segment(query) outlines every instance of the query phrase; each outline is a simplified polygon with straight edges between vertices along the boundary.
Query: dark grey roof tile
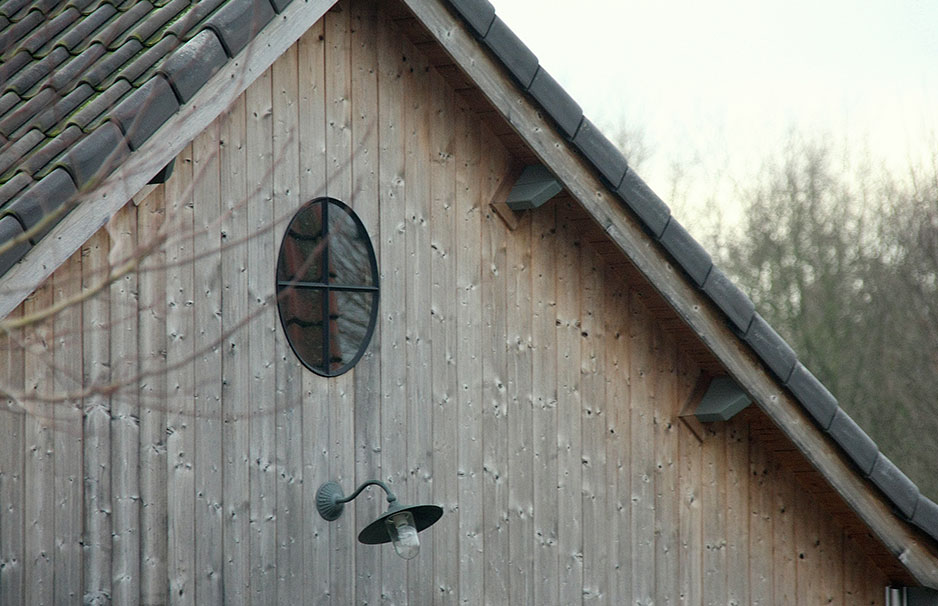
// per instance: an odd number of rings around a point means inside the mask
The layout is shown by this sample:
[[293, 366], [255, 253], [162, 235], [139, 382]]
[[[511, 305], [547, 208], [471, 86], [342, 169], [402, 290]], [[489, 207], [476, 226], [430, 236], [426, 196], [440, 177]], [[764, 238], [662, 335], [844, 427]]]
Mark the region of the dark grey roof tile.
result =
[[82, 83], [35, 118], [32, 124], [38, 128], [48, 131], [89, 99], [95, 92], [89, 84]]
[[33, 7], [41, 11], [47, 15], [60, 4], [63, 0], [34, 0]]
[[83, 134], [80, 128], [74, 125], [70, 125], [52, 139], [47, 139], [44, 144], [32, 151], [30, 155], [23, 160], [20, 170], [33, 175], [40, 174], [50, 163], [67, 149], [71, 145], [81, 138]]
[[0, 80], [3, 90], [8, 90], [10, 82], [26, 65], [33, 61], [33, 57], [27, 51], [23, 50], [16, 53], [8, 60], [0, 63]]
[[107, 109], [113, 105], [133, 87], [125, 80], [118, 80], [103, 92], [81, 108], [68, 118], [68, 123], [75, 124], [84, 130], [98, 117]]
[[6, 118], [5, 115], [22, 102], [21, 96], [12, 91], [7, 91], [0, 98], [0, 117]]
[[495, 19], [495, 8], [486, 0], [450, 0], [450, 4], [456, 11], [472, 28], [477, 37], [484, 38]]
[[92, 5], [99, 1], [97, 0], [69, 0], [66, 6], [73, 6], [77, 8], [84, 14], [88, 14]]
[[[791, 377], [797, 360], [794, 351], [757, 312], [753, 318], [743, 338], [775, 375], [784, 383]], [[827, 424], [824, 425], [825, 430], [829, 422], [829, 418]]]
[[938, 504], [921, 494], [920, 493], [914, 513], [912, 517], [912, 522], [927, 533], [932, 537], [938, 539]]
[[497, 15], [494, 20], [483, 40], [525, 90], [531, 85], [538, 67], [538, 60], [534, 54], [514, 33]]
[[9, 170], [15, 167], [15, 165], [46, 138], [44, 134], [38, 130], [32, 130], [17, 138], [0, 152], [0, 175], [4, 175]]
[[831, 436], [846, 453], [865, 477], [871, 473], [879, 452], [876, 444], [855, 422], [846, 412], [838, 407], [830, 426], [827, 430]]
[[2, 206], [22, 191], [29, 187], [33, 182], [32, 178], [28, 175], [24, 173], [18, 173], [0, 186], [0, 211], [2, 211]]
[[800, 361], [795, 367], [789, 379], [786, 383], [787, 387], [816, 421], [822, 429], [828, 430], [838, 409], [838, 404], [836, 399], [827, 389]]
[[142, 19], [149, 11], [154, 10], [151, 3], [145, 1], [138, 2], [131, 8], [112, 19], [99, 31], [94, 35], [93, 39], [105, 45], [108, 50], [113, 50], [121, 46], [118, 41], [124, 39], [122, 35], [130, 29]]
[[746, 332], [752, 320], [754, 313], [754, 305], [747, 295], [740, 290], [718, 267], [714, 266], [703, 286], [703, 290], [708, 296], [723, 312], [728, 317], [736, 331], [741, 335]]
[[0, 56], [6, 58], [11, 55], [13, 50], [17, 52], [21, 49], [20, 40], [29, 35], [33, 30], [41, 25], [45, 19], [44, 15], [41, 11], [35, 10], [31, 10], [24, 18], [14, 23], [0, 33]]
[[82, 81], [86, 82], [96, 88], [100, 88], [101, 84], [106, 80], [117, 70], [143, 49], [143, 45], [138, 41], [134, 39], [130, 39], [118, 49], [114, 52], [107, 54], [82, 76]]
[[895, 505], [906, 519], [911, 519], [915, 509], [919, 495], [919, 489], [896, 465], [880, 452], [870, 474], [870, 479]]
[[129, 62], [112, 75], [106, 83], [118, 79], [124, 79], [135, 85], [137, 85], [140, 78], [151, 68], [178, 46], [178, 41], [175, 36], [167, 36], [162, 39], [155, 45], [140, 53]]
[[41, 27], [37, 29], [19, 44], [20, 48], [24, 49], [33, 54], [37, 53], [39, 49], [45, 46], [70, 25], [76, 21], [80, 15], [78, 8], [68, 8], [62, 12], [51, 20], [47, 20]]
[[119, 125], [131, 149], [136, 150], [171, 116], [178, 110], [179, 104], [173, 91], [166, 79], [160, 75], [156, 75], [122, 101], [109, 113], [109, 117]]
[[56, 93], [49, 88], [43, 88], [34, 96], [6, 114], [0, 121], [0, 133], [8, 137], [14, 132], [45, 107], [53, 103], [56, 97]]
[[15, 16], [18, 12], [29, 4], [30, 0], [6, 0], [0, 4], [0, 14], [10, 19]]
[[47, 83], [51, 88], [58, 91], [62, 91], [66, 89], [76, 82], [105, 52], [103, 45], [99, 44], [93, 44], [88, 47], [78, 55], [73, 57], [53, 72], [50, 76]]
[[274, 11], [268, 0], [231, 0], [207, 20], [205, 26], [214, 30], [221, 41], [229, 57], [235, 57], [248, 43], [274, 16]]
[[110, 4], [105, 3], [96, 8], [91, 14], [83, 19], [56, 42], [70, 51], [74, 51], [79, 48], [82, 48], [84, 42], [91, 44], [90, 36], [117, 13], [116, 8]]
[[619, 187], [627, 170], [627, 162], [619, 150], [595, 126], [588, 118], [584, 117], [572, 141], [584, 156], [597, 168], [604, 179], [615, 189]]
[[167, 77], [181, 103], [187, 102], [205, 83], [215, 73], [226, 63], [228, 58], [215, 32], [209, 28], [200, 32], [187, 43], [172, 53], [157, 70]]
[[642, 222], [646, 230], [656, 239], [660, 238], [670, 218], [670, 209], [633, 170], [628, 170], [616, 192], [625, 203], [638, 217]]
[[711, 270], [713, 264], [709, 254], [672, 215], [661, 237], [660, 241], [677, 263], [690, 277], [698, 287], [702, 286]]
[[292, 0], [269, 0], [276, 13], [280, 13], [289, 5]]
[[104, 177], [129, 155], [130, 151], [119, 128], [113, 122], [107, 121], [100, 126], [73, 146], [58, 160], [57, 165], [66, 168], [77, 186], [82, 188], [89, 184], [93, 184]]
[[66, 61], [69, 57], [68, 51], [63, 48], [59, 47], [41, 60], [33, 62], [19, 71], [5, 86], [9, 90], [16, 92], [22, 97], [28, 97], [27, 92], [54, 70], [57, 66]]
[[35, 245], [66, 213], [74, 199], [76, 192], [75, 185], [67, 172], [61, 169], [56, 169], [31, 187], [27, 191], [5, 207], [3, 212], [8, 212], [17, 217], [27, 231], [41, 224], [40, 228], [34, 233], [30, 234], [30, 241]]
[[[112, 45], [114, 47], [118, 46], [129, 38], [134, 38], [145, 44], [158, 31], [169, 21], [178, 14], [181, 9], [176, 3], [175, 6], [164, 7], [157, 9], [151, 6], [148, 13], [134, 25], [123, 33]], [[173, 13], [173, 8], [178, 8], [177, 12]]]
[[[4, 248], [0, 254], [0, 275], [5, 273], [28, 252], [31, 248], [27, 240], [23, 239], [16, 244], [8, 248]], [[22, 227], [15, 217], [11, 216], [0, 217], [0, 245], [16, 241], [16, 239], [23, 237], [24, 231]]]
[[220, 6], [222, 5], [224, 0], [202, 0], [197, 3], [179, 19], [169, 25], [166, 31], [167, 34], [175, 35], [181, 39], [193, 32], [194, 28]]
[[556, 81], [543, 67], [539, 67], [530, 86], [528, 91], [554, 121], [568, 139], [575, 135], [583, 117], [583, 113], [579, 105]]

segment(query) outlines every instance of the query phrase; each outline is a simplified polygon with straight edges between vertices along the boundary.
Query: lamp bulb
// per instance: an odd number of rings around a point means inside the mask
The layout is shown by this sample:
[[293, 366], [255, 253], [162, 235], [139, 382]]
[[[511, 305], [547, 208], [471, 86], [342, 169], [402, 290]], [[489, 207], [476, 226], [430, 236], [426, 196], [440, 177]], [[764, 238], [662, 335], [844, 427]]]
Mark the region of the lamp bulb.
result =
[[410, 512], [402, 512], [391, 516], [387, 519], [388, 529], [396, 553], [401, 557], [408, 560], [417, 556], [420, 548], [417, 530], [415, 526], [413, 517]]

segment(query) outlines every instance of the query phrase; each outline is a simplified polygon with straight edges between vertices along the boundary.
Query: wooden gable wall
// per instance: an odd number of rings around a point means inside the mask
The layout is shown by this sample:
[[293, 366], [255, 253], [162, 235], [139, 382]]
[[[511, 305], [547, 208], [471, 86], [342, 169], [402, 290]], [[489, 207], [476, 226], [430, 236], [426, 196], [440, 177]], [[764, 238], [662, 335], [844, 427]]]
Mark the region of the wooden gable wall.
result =
[[[702, 441], [677, 417], [702, 371], [648, 307], [644, 291], [583, 238], [583, 212], [565, 197], [523, 215], [513, 231], [489, 207], [518, 167], [484, 119], [457, 95], [374, 2], [340, 3], [179, 156], [173, 178], [125, 208], [12, 315], [23, 319], [56, 304], [77, 301], [43, 322], [14, 332], [4, 341], [0, 380], [25, 398], [0, 413], [0, 604], [71, 603], [82, 597], [117, 603], [441, 603], [542, 604], [605, 603], [882, 604], [885, 578], [761, 442], [757, 414], [709, 427]], [[273, 272], [285, 222], [303, 201], [325, 194], [349, 202], [367, 226], [379, 258], [382, 291], [379, 323], [370, 347], [353, 372], [328, 380], [303, 370], [283, 337], [275, 307]], [[381, 492], [370, 488], [331, 525], [317, 516], [313, 497], [320, 482], [337, 479], [346, 489], [375, 476], [389, 482], [402, 501], [441, 503], [445, 517], [422, 536], [422, 553], [409, 564], [384, 547], [358, 545], [357, 531], [385, 508]], [[97, 293], [103, 275], [155, 241], [156, 251]]]

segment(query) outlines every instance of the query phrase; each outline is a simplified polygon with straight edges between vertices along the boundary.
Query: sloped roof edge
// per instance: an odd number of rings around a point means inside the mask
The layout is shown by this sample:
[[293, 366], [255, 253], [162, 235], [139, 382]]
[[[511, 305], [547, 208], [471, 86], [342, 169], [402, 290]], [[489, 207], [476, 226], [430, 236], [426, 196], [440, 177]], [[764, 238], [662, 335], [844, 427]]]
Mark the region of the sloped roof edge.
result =
[[[444, 0], [455, 15], [463, 20], [474, 37], [482, 43], [510, 74], [515, 84], [537, 103], [556, 126], [557, 131], [590, 163], [605, 185], [641, 224], [646, 234], [661, 245], [675, 265], [682, 270], [692, 285], [722, 311], [728, 324], [739, 339], [746, 343], [780, 384], [790, 392], [812, 419], [845, 453], [860, 476], [872, 482], [893, 505], [898, 516], [912, 523], [938, 542], [938, 505], [920, 492], [917, 486], [881, 452], [876, 444], [839, 405], [838, 401], [798, 358], [796, 353], [756, 310], [750, 299], [715, 265], [707, 252], [670, 213], [668, 206], [628, 165], [626, 158], [583, 114], [581, 108], [544, 68], [538, 64], [537, 58], [501, 20], [488, 0]], [[933, 585], [938, 579], [933, 576], [929, 580]]]

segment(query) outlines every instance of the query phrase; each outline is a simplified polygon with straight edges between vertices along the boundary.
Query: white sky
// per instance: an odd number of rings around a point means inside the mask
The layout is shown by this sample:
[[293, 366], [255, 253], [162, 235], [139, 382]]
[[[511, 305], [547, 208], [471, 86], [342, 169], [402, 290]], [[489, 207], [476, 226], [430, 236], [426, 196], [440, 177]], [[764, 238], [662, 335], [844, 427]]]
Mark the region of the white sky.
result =
[[[641, 133], [652, 154], [638, 172], [672, 205], [692, 218], [715, 191], [733, 215], [732, 182], [746, 183], [764, 158], [781, 149], [793, 129], [811, 136], [830, 136], [832, 143], [898, 171], [933, 151], [938, 141], [938, 0], [706, 0], [492, 0], [498, 14], [537, 55], [542, 64], [582, 106], [585, 113], [611, 135], [621, 125]], [[687, 173], [681, 185], [690, 189], [672, 192], [674, 166]]]

